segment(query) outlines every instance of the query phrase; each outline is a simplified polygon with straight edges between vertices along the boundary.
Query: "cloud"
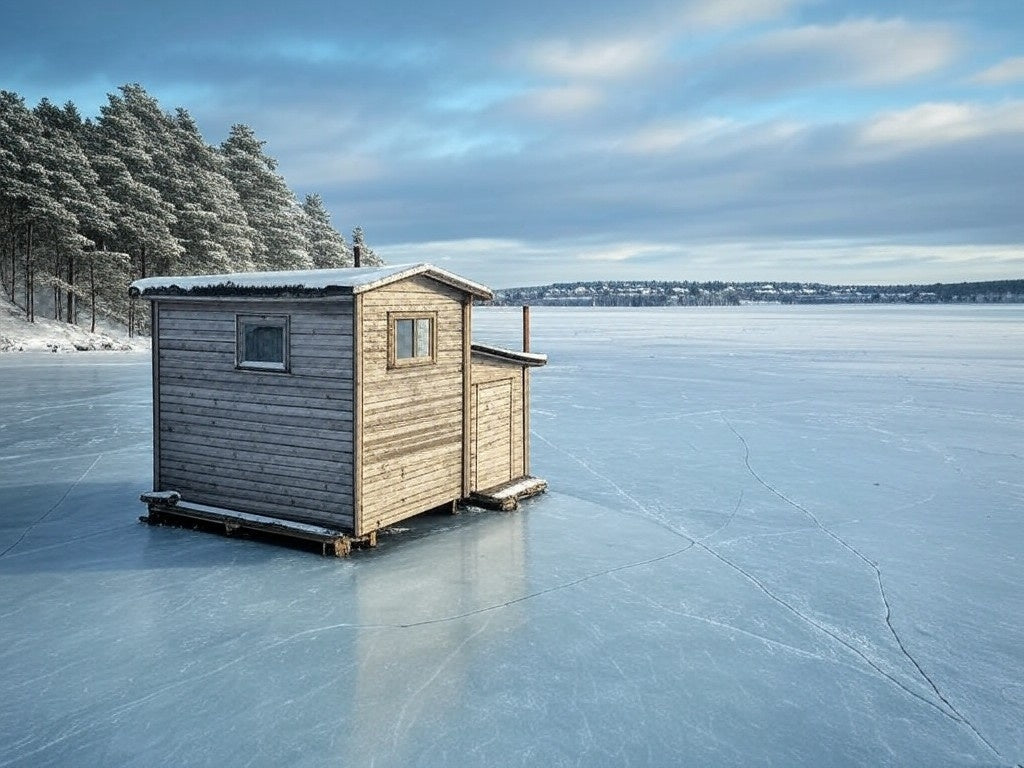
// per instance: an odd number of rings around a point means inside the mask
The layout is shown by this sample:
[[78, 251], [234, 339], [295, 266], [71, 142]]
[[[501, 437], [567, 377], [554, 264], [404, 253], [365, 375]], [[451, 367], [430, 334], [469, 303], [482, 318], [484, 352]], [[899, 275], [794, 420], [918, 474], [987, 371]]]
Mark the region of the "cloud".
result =
[[1008, 58], [970, 78], [970, 82], [986, 85], [996, 85], [1024, 81], [1024, 56]]
[[514, 111], [531, 116], [545, 118], [557, 118], [570, 117], [589, 110], [601, 103], [604, 97], [601, 91], [594, 87], [578, 85], [560, 87], [536, 88], [511, 100], [509, 104]]
[[732, 119], [711, 117], [697, 120], [683, 120], [672, 122], [660, 122], [641, 128], [621, 142], [621, 148], [627, 152], [643, 155], [668, 153], [676, 150], [685, 144], [706, 143], [736, 126]]
[[882, 85], [900, 83], [938, 71], [952, 62], [960, 49], [960, 43], [951, 29], [933, 24], [913, 24], [901, 19], [876, 20], [869, 18], [845, 21], [831, 26], [812, 25], [772, 32], [755, 41], [750, 48], [753, 58], [760, 58], [765, 65], [786, 60], [798, 62], [808, 69], [808, 74], [826, 74], [829, 78], [864, 85]]
[[549, 40], [532, 45], [526, 52], [526, 60], [533, 69], [543, 75], [563, 78], [612, 79], [629, 76], [648, 69], [654, 65], [663, 52], [663, 42], [655, 38], [625, 37], [580, 43], [573, 43], [566, 40]]
[[[580, 243], [564, 241], [527, 241], [512, 239], [470, 239], [396, 245], [377, 250], [392, 263], [429, 261], [498, 288], [535, 285], [568, 280], [650, 279], [673, 280], [729, 280], [733, 281], [780, 280], [893, 284], [898, 283], [960, 282], [968, 274], [972, 280], [1001, 279], [1024, 273], [1024, 246], [1013, 244], [948, 245], [919, 242], [893, 244], [869, 240], [805, 239], [799, 240], [759, 239], [680, 243], [671, 241]], [[572, 272], [567, 274], [566, 264], [572, 264]]]
[[613, 262], [634, 261], [655, 255], [678, 252], [679, 247], [675, 245], [628, 242], [597, 248], [588, 248], [576, 256], [577, 259], [582, 261], [605, 262]]
[[746, 25], [777, 17], [802, 4], [806, 4], [806, 0], [699, 0], [684, 5], [678, 17], [683, 24], [711, 27], [720, 27]]
[[944, 102], [925, 103], [905, 109], [885, 113], [869, 121], [861, 128], [859, 137], [862, 144], [900, 148], [913, 148], [954, 142], [994, 135], [1024, 133], [1024, 101], [1010, 101], [996, 105]]

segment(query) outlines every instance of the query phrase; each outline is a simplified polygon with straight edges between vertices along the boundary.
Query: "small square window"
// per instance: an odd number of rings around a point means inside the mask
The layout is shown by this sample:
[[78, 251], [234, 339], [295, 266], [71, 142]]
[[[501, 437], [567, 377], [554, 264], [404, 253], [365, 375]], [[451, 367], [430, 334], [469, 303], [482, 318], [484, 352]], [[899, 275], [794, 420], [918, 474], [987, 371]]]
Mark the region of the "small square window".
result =
[[431, 363], [435, 361], [435, 313], [419, 315], [391, 313], [390, 317], [389, 362], [390, 367]]
[[249, 316], [239, 315], [236, 319], [237, 332], [236, 351], [236, 363], [238, 368], [280, 371], [288, 371], [289, 333], [288, 316]]

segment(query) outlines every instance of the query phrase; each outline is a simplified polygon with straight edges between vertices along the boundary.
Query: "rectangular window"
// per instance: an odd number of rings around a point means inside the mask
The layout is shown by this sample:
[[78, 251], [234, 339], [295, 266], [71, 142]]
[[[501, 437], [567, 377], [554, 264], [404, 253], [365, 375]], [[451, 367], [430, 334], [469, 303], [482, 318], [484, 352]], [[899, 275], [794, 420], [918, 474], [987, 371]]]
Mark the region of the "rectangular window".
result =
[[389, 313], [389, 367], [399, 367], [412, 365], [435, 363], [435, 349], [436, 313]]
[[236, 363], [238, 368], [277, 371], [288, 371], [289, 337], [289, 320], [287, 316], [277, 315], [237, 315], [236, 320], [237, 337], [236, 346]]

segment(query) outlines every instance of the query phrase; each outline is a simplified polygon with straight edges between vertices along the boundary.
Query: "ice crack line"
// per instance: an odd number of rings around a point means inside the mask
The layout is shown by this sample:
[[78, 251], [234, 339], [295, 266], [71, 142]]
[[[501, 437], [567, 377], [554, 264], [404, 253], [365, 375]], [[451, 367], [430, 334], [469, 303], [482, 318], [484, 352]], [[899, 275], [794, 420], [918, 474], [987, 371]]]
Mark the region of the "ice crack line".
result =
[[84, 479], [100, 461], [104, 454], [100, 453], [78, 479], [76, 479], [60, 498], [41, 516], [29, 525], [13, 543], [0, 553], [0, 559], [4, 558], [24, 540], [28, 533], [41, 523], [55, 510], [61, 505], [68, 496]]
[[978, 739], [998, 757], [1002, 758], [1001, 754], [991, 742], [983, 736], [970, 720], [942, 693], [935, 681], [924, 669], [905, 644], [892, 622], [892, 610], [885, 589], [880, 568], [877, 563], [866, 556], [860, 551], [826, 526], [821, 521], [813, 512], [789, 497], [767, 482], [751, 465], [749, 444], [727, 419], [724, 419], [727, 426], [740, 441], [744, 449], [744, 463], [750, 475], [768, 491], [809, 518], [817, 528], [872, 569], [877, 585], [879, 594], [885, 610], [884, 620], [889, 632], [903, 655], [913, 666], [939, 699], [949, 710], [947, 714], [970, 729]]
[[[607, 483], [641, 512], [644, 517], [689, 542], [688, 548], [695, 546], [703, 550], [746, 579], [767, 597], [809, 625], [830, 638], [857, 656], [878, 674], [909, 695], [948, 718], [965, 726], [1001, 760], [1001, 754], [973, 725], [940, 694], [939, 698], [948, 709], [917, 692], [895, 676], [884, 669], [861, 650], [834, 631], [803, 612], [775, 593], [765, 584], [751, 573], [710, 547], [700, 539], [693, 537], [662, 520], [609, 477], [595, 470], [586, 462], [535, 432], [531, 434], [573, 460], [593, 475]], [[767, 488], [804, 512], [832, 537], [838, 539], [836, 535], [824, 527], [816, 517], [769, 486], [748, 465], [748, 470]], [[866, 562], [873, 564], [849, 545], [839, 539], [844, 546]], [[933, 691], [938, 689], [932, 683]]]

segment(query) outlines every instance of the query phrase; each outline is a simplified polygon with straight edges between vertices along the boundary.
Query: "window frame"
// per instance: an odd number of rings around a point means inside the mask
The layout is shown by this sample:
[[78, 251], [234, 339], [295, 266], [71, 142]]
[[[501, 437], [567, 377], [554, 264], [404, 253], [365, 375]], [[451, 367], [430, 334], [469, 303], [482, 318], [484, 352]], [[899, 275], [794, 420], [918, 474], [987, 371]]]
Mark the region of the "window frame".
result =
[[[431, 365], [436, 364], [437, 358], [438, 326], [436, 311], [397, 311], [388, 313], [388, 369], [395, 369]], [[397, 322], [413, 320], [413, 345], [414, 357], [398, 357], [397, 340]], [[415, 324], [417, 320], [428, 320], [430, 324], [430, 355], [415, 356], [417, 335]]]
[[[266, 372], [288, 373], [290, 369], [290, 315], [239, 313], [235, 315], [236, 325], [236, 369]], [[283, 333], [282, 362], [249, 360], [245, 360], [245, 345], [244, 334], [247, 325], [257, 325], [281, 328]]]

